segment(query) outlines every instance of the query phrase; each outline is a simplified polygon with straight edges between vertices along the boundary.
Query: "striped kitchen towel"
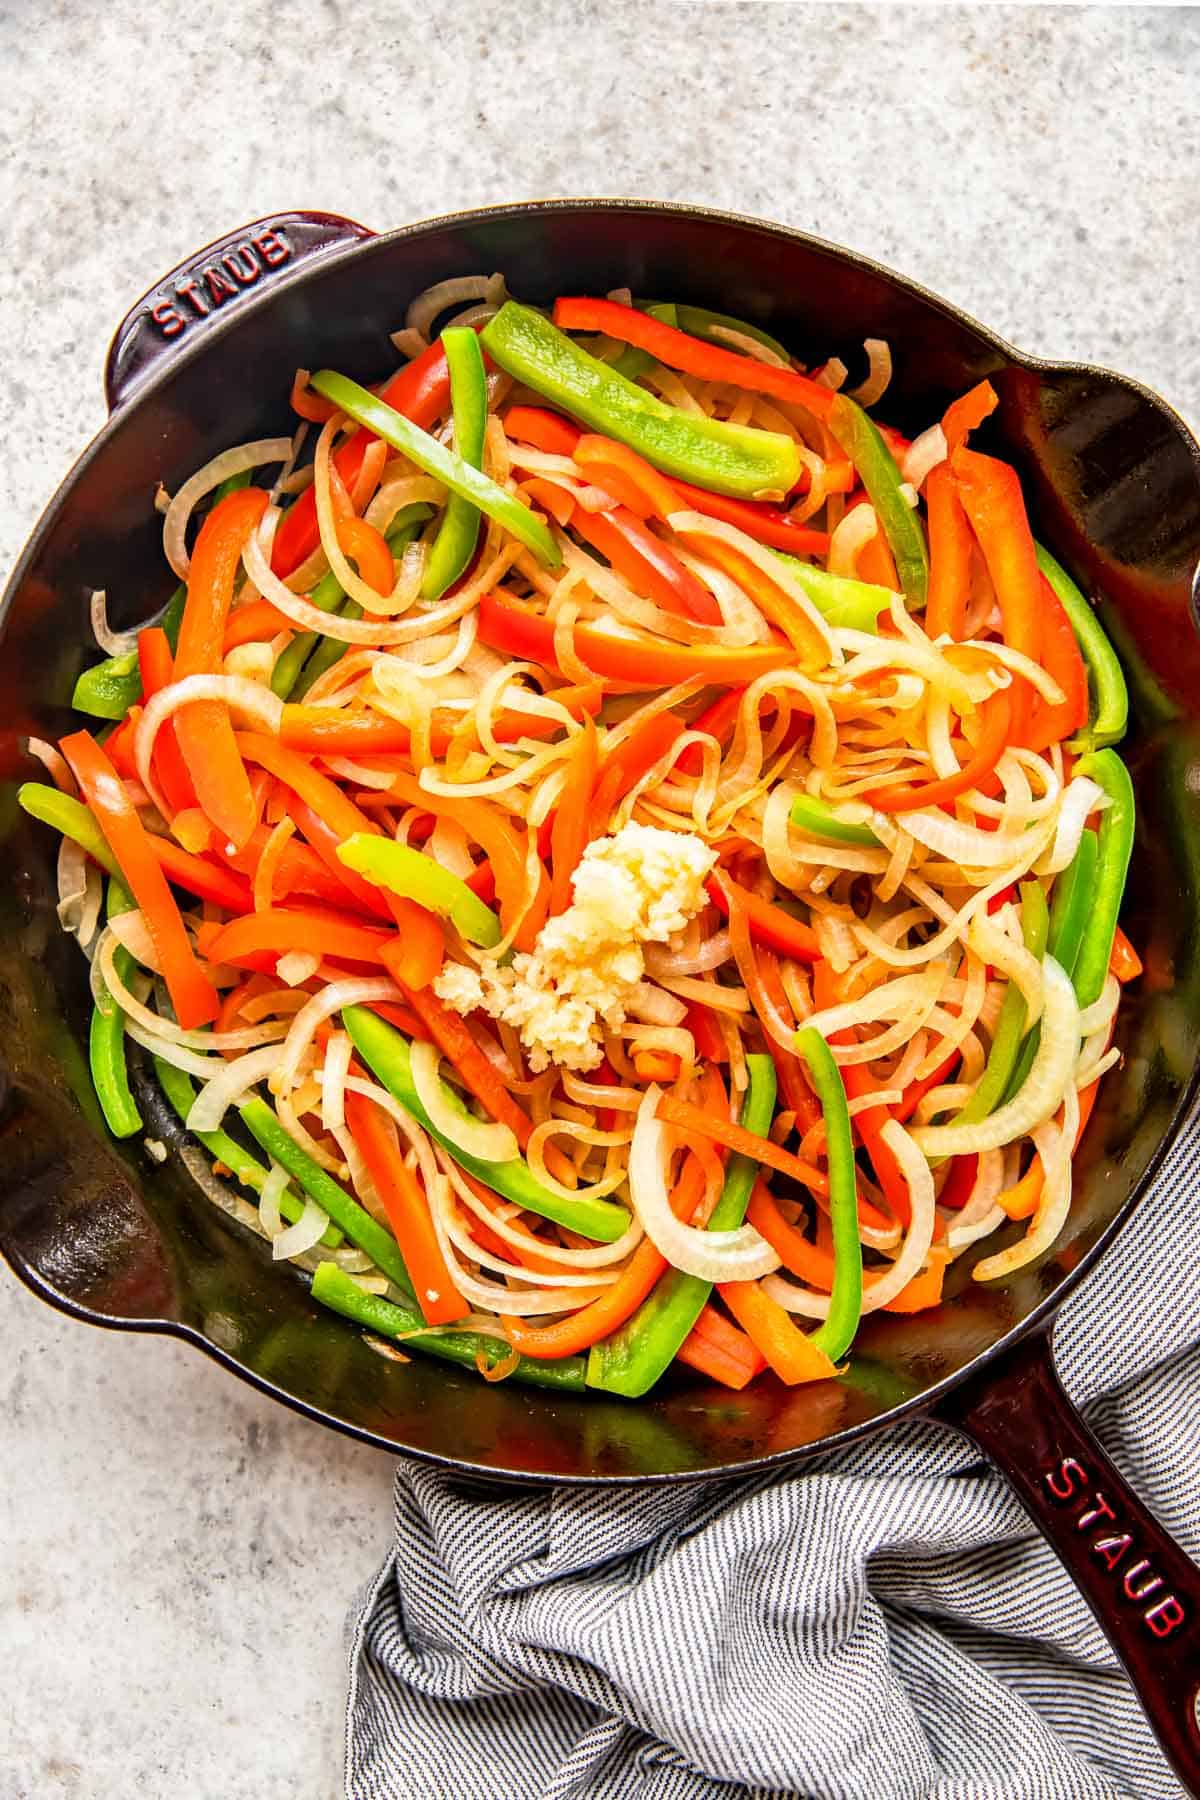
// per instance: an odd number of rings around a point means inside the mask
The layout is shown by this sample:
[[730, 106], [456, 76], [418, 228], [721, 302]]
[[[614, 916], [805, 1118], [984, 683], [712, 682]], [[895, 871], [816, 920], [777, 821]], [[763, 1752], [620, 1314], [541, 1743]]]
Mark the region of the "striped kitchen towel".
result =
[[[911, 1423], [770, 1478], [639, 1489], [501, 1489], [404, 1460], [396, 1473], [394, 1547], [353, 1619], [346, 1753], [347, 1800], [719, 1800], [1176, 1800], [1180, 1793], [1091, 1614], [1002, 1481], [963, 1442], [933, 1424]], [[1063, 1378], [1115, 1459], [1192, 1556], [1200, 1559], [1200, 1266], [1197, 1249], [1200, 1137], [1180, 1142], [1116, 1248], [1063, 1311], [1055, 1342]]]

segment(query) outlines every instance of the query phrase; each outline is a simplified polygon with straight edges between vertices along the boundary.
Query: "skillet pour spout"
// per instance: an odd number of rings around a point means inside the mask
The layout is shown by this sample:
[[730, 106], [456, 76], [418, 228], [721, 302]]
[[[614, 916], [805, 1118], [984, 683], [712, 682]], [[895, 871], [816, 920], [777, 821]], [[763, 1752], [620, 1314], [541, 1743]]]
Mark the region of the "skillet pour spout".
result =
[[[500, 1479], [599, 1483], [681, 1479], [781, 1466], [925, 1410], [968, 1433], [1002, 1468], [1079, 1583], [1129, 1671], [1181, 1781], [1200, 1795], [1195, 1689], [1200, 1676], [1200, 1574], [1126, 1487], [1056, 1384], [1046, 1335], [1058, 1305], [1103, 1255], [1121, 1258], [1120, 1227], [1144, 1196], [1193, 1103], [1200, 1032], [1200, 653], [1193, 594], [1200, 560], [1200, 447], [1164, 401], [1118, 374], [1024, 356], [953, 307], [865, 258], [781, 227], [693, 208], [624, 201], [559, 201], [464, 212], [376, 237], [350, 221], [302, 212], [258, 220], [190, 257], [139, 300], [116, 334], [107, 372], [112, 417], [53, 497], [9, 582], [0, 617], [0, 775], [9, 875], [0, 890], [0, 1011], [7, 1079], [0, 1090], [0, 1248], [17, 1274], [51, 1303], [87, 1322], [183, 1337], [282, 1403], [368, 1442]], [[535, 304], [567, 290], [697, 302], [760, 324], [810, 362], [838, 353], [854, 368], [865, 336], [887, 338], [895, 362], [888, 416], [911, 433], [984, 376], [1001, 401], [980, 440], [1019, 467], [1041, 539], [1093, 597], [1125, 664], [1133, 704], [1128, 755], [1141, 819], [1125, 923], [1148, 968], [1119, 1013], [1120, 1068], [1109, 1075], [1078, 1156], [1071, 1219], [1053, 1251], [1004, 1285], [972, 1282], [970, 1253], [953, 1266], [945, 1303], [933, 1314], [869, 1317], [843, 1381], [787, 1391], [769, 1379], [735, 1396], [683, 1375], [641, 1404], [485, 1385], [418, 1357], [401, 1366], [312, 1302], [304, 1282], [199, 1195], [183, 1159], [194, 1149], [144, 1073], [135, 1073], [148, 1134], [169, 1147], [166, 1163], [106, 1136], [87, 1077], [87, 970], [56, 924], [52, 845], [15, 807], [15, 785], [39, 773], [22, 748], [26, 734], [55, 739], [67, 726], [73, 681], [89, 657], [88, 594], [107, 588], [121, 627], [147, 617], [166, 597], [155, 487], [172, 488], [226, 445], [290, 430], [288, 397], [296, 367], [333, 366], [371, 383], [396, 365], [389, 338], [415, 294], [449, 276], [496, 271]]]

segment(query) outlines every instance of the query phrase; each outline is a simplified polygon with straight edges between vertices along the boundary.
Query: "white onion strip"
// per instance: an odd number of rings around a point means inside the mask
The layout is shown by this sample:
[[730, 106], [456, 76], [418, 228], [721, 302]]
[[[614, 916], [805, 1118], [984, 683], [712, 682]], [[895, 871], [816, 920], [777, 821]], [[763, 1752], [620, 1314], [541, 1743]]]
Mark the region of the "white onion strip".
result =
[[256, 441], [224, 451], [193, 474], [179, 489], [167, 507], [163, 529], [163, 546], [166, 559], [179, 579], [186, 580], [190, 562], [186, 547], [186, 532], [192, 511], [201, 499], [228, 478], [259, 467], [287, 463], [292, 454], [292, 438], [279, 437]]
[[298, 1256], [315, 1247], [323, 1236], [328, 1226], [328, 1216], [315, 1200], [307, 1196], [301, 1217], [292, 1225], [278, 1234], [273, 1240], [272, 1255], [274, 1260], [285, 1260]]
[[214, 1131], [219, 1127], [228, 1108], [274, 1071], [279, 1059], [278, 1042], [273, 1042], [227, 1063], [199, 1092], [189, 1111], [186, 1123], [191, 1131]]
[[671, 1208], [667, 1183], [670, 1155], [670, 1136], [666, 1126], [655, 1116], [662, 1089], [654, 1083], [647, 1090], [639, 1108], [629, 1158], [630, 1197], [634, 1209], [648, 1237], [673, 1266], [700, 1279], [718, 1282], [756, 1279], [779, 1267], [780, 1257], [753, 1227], [746, 1224], [732, 1231], [702, 1231], [677, 1218]]
[[295, 1084], [303, 1059], [311, 1047], [316, 1029], [327, 1018], [345, 1006], [402, 1000], [401, 992], [391, 980], [381, 977], [363, 977], [330, 982], [309, 1000], [294, 1017], [277, 1059], [277, 1067], [269, 1071], [271, 1090], [277, 1095], [285, 1093]]
[[441, 1054], [433, 1043], [413, 1042], [410, 1052], [410, 1064], [414, 1091], [433, 1128], [461, 1152], [480, 1161], [498, 1163], [511, 1161], [518, 1157], [520, 1147], [512, 1128], [500, 1121], [484, 1121], [463, 1113], [451, 1100], [440, 1076]]
[[212, 674], [197, 674], [171, 683], [156, 693], [144, 710], [134, 735], [134, 759], [140, 781], [161, 812], [168, 813], [154, 781], [151, 763], [156, 737], [163, 723], [179, 709], [199, 701], [222, 701], [234, 711], [243, 714], [272, 736], [278, 736], [283, 718], [283, 702], [261, 683], [242, 677]]

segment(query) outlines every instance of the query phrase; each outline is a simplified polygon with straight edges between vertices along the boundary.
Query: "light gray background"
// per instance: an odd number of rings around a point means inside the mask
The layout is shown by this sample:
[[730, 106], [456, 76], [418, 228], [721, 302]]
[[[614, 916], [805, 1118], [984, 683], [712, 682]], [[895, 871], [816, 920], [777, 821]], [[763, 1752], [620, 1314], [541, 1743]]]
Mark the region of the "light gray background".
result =
[[[100, 376], [108, 335], [128, 303], [185, 252], [245, 220], [295, 205], [344, 212], [380, 229], [462, 206], [548, 195], [629, 195], [709, 203], [798, 225], [868, 252], [943, 292], [1031, 351], [1110, 363], [1161, 390], [1194, 422], [1200, 417], [1200, 355], [1190, 301], [1200, 289], [1197, 207], [1200, 16], [1197, 10], [602, 4], [342, 1], [220, 7], [114, 0], [106, 8], [27, 0], [0, 9], [0, 408], [7, 444], [0, 490], [0, 572], [5, 574], [43, 503], [103, 417]], [[61, 1319], [0, 1275], [0, 1799], [329, 1800], [340, 1791], [344, 1613], [388, 1540], [390, 1460], [304, 1424], [171, 1343], [93, 1333]]]

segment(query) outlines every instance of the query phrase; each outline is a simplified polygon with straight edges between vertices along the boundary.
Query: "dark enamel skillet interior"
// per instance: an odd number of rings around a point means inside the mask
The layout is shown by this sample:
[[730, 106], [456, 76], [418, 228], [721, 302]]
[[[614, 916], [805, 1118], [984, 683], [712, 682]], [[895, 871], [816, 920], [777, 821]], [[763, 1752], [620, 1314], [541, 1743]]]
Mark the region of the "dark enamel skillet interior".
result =
[[[1, 1247], [15, 1271], [53, 1305], [95, 1324], [182, 1336], [276, 1399], [364, 1440], [496, 1477], [587, 1482], [675, 1479], [756, 1469], [836, 1446], [915, 1412], [931, 1413], [968, 1434], [1002, 1467], [1075, 1576], [1133, 1678], [1179, 1777], [1200, 1794], [1200, 1573], [1141, 1506], [1072, 1410], [1055, 1379], [1047, 1334], [1058, 1305], [1102, 1253], [1122, 1256], [1117, 1230], [1142, 1195], [1191, 1102], [1200, 1028], [1200, 655], [1191, 591], [1200, 559], [1200, 450], [1177, 417], [1154, 395], [1106, 371], [1026, 359], [950, 306], [862, 258], [793, 232], [724, 215], [632, 202], [559, 202], [462, 214], [376, 238], [343, 220], [297, 213], [259, 222], [198, 253], [137, 304], [115, 338], [107, 372], [112, 418], [52, 500], [11, 580], [4, 603], [0, 698], [8, 878], [0, 892], [0, 1010], [3, 1020]], [[415, 293], [446, 276], [501, 269], [526, 299], [630, 285], [636, 293], [700, 302], [766, 325], [804, 357], [838, 352], [856, 369], [866, 334], [890, 340], [896, 368], [886, 416], [902, 429], [925, 426], [949, 399], [986, 374], [1001, 393], [1001, 410], [978, 440], [1019, 465], [1043, 537], [1089, 593], [1103, 595], [1103, 617], [1127, 664], [1135, 721], [1127, 744], [1141, 812], [1127, 923], [1148, 967], [1119, 1015], [1123, 1066], [1109, 1075], [1080, 1153], [1071, 1219], [1053, 1254], [1004, 1285], [980, 1287], [963, 1257], [937, 1313], [868, 1319], [846, 1380], [790, 1392], [768, 1378], [737, 1397], [682, 1377], [640, 1404], [488, 1386], [429, 1361], [386, 1361], [352, 1328], [316, 1308], [304, 1284], [201, 1198], [175, 1156], [163, 1165], [107, 1138], [90, 1092], [85, 1053], [88, 994], [83, 959], [56, 927], [52, 842], [16, 811], [14, 784], [38, 773], [21, 750], [25, 733], [53, 738], [68, 726], [72, 680], [91, 655], [86, 596], [104, 586], [117, 626], [136, 623], [163, 602], [169, 585], [152, 497], [159, 479], [171, 488], [224, 445], [288, 429], [287, 396], [295, 367], [330, 364], [372, 381], [395, 365], [388, 339]], [[176, 1144], [180, 1131], [143, 1084], [153, 1134]]]

